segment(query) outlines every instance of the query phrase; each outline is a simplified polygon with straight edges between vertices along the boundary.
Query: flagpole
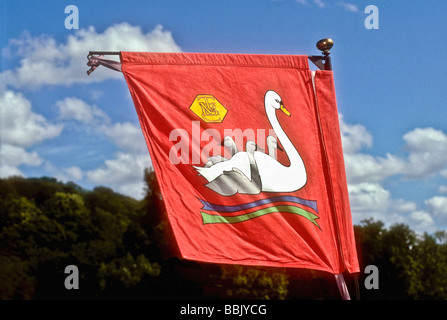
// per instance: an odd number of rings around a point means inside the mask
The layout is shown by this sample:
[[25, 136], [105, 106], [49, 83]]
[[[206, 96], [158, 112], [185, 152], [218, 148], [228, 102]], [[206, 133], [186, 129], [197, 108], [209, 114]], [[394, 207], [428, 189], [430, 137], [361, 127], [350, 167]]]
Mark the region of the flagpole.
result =
[[[310, 58], [308, 58], [322, 70], [332, 71], [332, 66], [330, 54], [330, 50], [334, 44], [333, 40], [329, 38], [319, 40], [316, 44], [318, 50], [322, 51], [323, 56], [317, 57], [319, 58], [315, 58], [314, 57], [315, 61]], [[337, 286], [343, 300], [351, 300], [349, 292], [342, 272], [341, 274], [334, 274]]]
[[319, 40], [316, 44], [317, 49], [321, 51], [322, 51], [323, 56], [309, 56], [309, 59], [321, 70], [326, 70], [330, 71], [332, 70], [332, 66], [330, 54], [330, 49], [333, 47], [334, 43], [332, 39], [328, 38], [324, 38], [324, 39]]
[[[321, 70], [332, 71], [332, 66], [330, 54], [330, 50], [334, 44], [333, 40], [329, 38], [319, 40], [316, 44], [318, 50], [322, 51], [323, 56], [309, 56], [309, 59]], [[346, 282], [343, 276], [343, 272], [339, 274], [334, 274], [337, 286], [343, 300], [351, 300], [348, 288], [347, 287]], [[356, 287], [357, 291], [357, 299], [359, 295], [358, 290]]]
[[[325, 70], [332, 71], [332, 66], [330, 54], [330, 50], [334, 44], [333, 40], [329, 38], [319, 40], [316, 44], [318, 50], [322, 51], [323, 56], [309, 56], [309, 59], [321, 70]], [[340, 274], [335, 274], [336, 283], [343, 300], [351, 300], [347, 286], [344, 278], [342, 273]], [[354, 277], [355, 282], [356, 296], [357, 300], [360, 300], [360, 293], [357, 274], [355, 274]]]
[[325, 64], [324, 65], [324, 70], [332, 70], [331, 57], [329, 57], [330, 53], [330, 49], [333, 47], [334, 43], [332, 39], [328, 38], [320, 40], [319, 40], [316, 45], [317, 49], [318, 49], [323, 52]]

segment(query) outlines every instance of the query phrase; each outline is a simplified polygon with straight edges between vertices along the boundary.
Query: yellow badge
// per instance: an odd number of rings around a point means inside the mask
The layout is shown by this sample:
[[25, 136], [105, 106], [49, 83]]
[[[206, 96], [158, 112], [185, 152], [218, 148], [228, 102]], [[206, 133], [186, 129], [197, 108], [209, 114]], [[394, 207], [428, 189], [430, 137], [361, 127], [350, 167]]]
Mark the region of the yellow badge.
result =
[[197, 95], [190, 108], [194, 113], [204, 121], [208, 123], [218, 123], [222, 122], [227, 112], [226, 108], [212, 95], [206, 94], [208, 95]]

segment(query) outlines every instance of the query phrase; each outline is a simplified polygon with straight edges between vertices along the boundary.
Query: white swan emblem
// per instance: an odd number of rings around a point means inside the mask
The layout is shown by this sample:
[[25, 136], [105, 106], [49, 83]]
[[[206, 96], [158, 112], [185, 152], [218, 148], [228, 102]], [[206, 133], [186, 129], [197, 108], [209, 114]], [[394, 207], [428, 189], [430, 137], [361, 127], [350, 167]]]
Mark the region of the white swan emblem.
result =
[[192, 166], [209, 182], [205, 185], [212, 190], [224, 196], [231, 196], [237, 193], [246, 194], [258, 194], [261, 192], [294, 192], [304, 187], [307, 181], [307, 175], [303, 160], [298, 152], [282, 128], [276, 116], [276, 110], [279, 109], [289, 116], [291, 115], [283, 105], [281, 97], [274, 91], [270, 90], [266, 92], [264, 101], [266, 114], [271, 125], [290, 161], [290, 165], [286, 166], [279, 162], [274, 155], [273, 148], [277, 148], [276, 139], [270, 135], [267, 139], [267, 143], [269, 148], [269, 155], [263, 152], [256, 151], [256, 146], [253, 141], [247, 141], [246, 152], [241, 151], [237, 152], [231, 137], [225, 137], [225, 146], [233, 146], [234, 153], [230, 159], [219, 157], [211, 157], [204, 167]]

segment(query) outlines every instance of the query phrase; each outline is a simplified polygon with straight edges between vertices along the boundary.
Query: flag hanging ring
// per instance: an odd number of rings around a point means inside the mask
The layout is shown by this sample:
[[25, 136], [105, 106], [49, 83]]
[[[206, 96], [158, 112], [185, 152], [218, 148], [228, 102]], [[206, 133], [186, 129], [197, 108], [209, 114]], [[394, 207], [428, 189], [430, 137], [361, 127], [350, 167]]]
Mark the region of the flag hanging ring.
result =
[[103, 59], [104, 55], [118, 55], [121, 53], [119, 52], [108, 52], [94, 51], [90, 51], [87, 57], [88, 60], [87, 65], [91, 67], [87, 72], [89, 76], [95, 69], [101, 65], [102, 65], [110, 69], [117, 71], [122, 72], [121, 67], [121, 63], [118, 61]]

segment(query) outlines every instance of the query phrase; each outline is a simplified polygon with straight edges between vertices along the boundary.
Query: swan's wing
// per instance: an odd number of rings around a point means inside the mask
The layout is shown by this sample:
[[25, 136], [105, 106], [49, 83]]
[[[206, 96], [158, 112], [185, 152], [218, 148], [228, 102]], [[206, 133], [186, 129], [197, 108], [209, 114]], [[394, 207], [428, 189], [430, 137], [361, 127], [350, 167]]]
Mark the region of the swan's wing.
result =
[[225, 196], [231, 196], [237, 193], [246, 194], [259, 194], [261, 191], [260, 185], [249, 180], [247, 176], [240, 170], [234, 167], [232, 171], [224, 171], [224, 173], [212, 181], [205, 185], [207, 187], [219, 194]]
[[223, 196], [231, 196], [239, 192], [239, 186], [242, 180], [247, 180], [246, 176], [239, 169], [233, 170], [229, 171], [225, 171], [218, 177], [212, 181], [206, 184], [205, 186], [217, 193]]
[[226, 160], [227, 161], [218, 162], [209, 167], [204, 167], [192, 166], [198, 173], [204, 177], [209, 181], [211, 181], [215, 179], [221, 175], [226, 171], [233, 171], [233, 168], [237, 167], [239, 169], [247, 176], [250, 174], [249, 163], [248, 156], [243, 152], [239, 152], [230, 159]]
[[239, 169], [235, 167], [233, 167], [231, 171], [225, 171], [224, 173], [228, 175], [231, 175], [235, 177], [239, 176], [243, 177], [248, 180], [249, 180], [249, 178], [244, 172]]

